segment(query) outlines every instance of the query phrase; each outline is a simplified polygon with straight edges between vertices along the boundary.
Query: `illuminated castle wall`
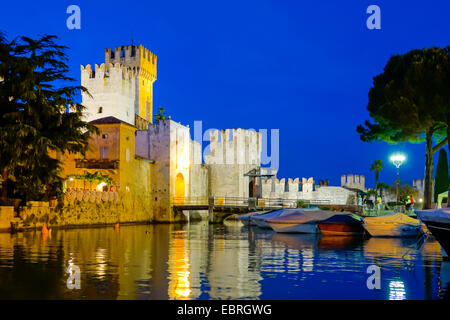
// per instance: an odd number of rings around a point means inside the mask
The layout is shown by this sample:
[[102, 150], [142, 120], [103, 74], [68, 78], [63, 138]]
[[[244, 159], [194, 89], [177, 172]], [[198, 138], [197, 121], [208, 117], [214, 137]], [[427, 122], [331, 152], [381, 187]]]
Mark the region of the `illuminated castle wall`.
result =
[[90, 97], [87, 93], [83, 93], [83, 103], [87, 108], [87, 120], [89, 121], [109, 116], [113, 116], [128, 123], [135, 125], [140, 129], [146, 129], [149, 123], [151, 123], [153, 118], [153, 84], [157, 78], [157, 56], [141, 45], [130, 45], [111, 49], [105, 49], [105, 62], [99, 66], [97, 64], [93, 70], [89, 64], [85, 67], [81, 66], [81, 85], [87, 88], [92, 97]]

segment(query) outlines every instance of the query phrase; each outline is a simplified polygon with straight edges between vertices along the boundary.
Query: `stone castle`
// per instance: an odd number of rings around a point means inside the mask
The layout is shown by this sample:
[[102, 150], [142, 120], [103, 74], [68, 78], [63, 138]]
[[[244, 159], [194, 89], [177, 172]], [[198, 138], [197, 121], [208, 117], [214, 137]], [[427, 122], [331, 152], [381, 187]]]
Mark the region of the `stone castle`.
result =
[[277, 179], [275, 169], [261, 168], [262, 135], [252, 130], [234, 129], [210, 131], [209, 153], [205, 154], [202, 162], [202, 145], [191, 139], [190, 128], [170, 119], [153, 122], [153, 84], [157, 78], [157, 56], [141, 45], [131, 45], [112, 49], [105, 49], [105, 60], [103, 64], [81, 66], [81, 85], [87, 88], [90, 94], [82, 93], [82, 104], [86, 106], [85, 119], [98, 127], [100, 134], [92, 136], [89, 149], [85, 157], [64, 155], [64, 174], [68, 177], [78, 177], [83, 174], [99, 172], [112, 178], [110, 187], [101, 183], [87, 184], [78, 178], [66, 180], [66, 189], [78, 192], [89, 188], [96, 192], [111, 191], [129, 199], [130, 207], [139, 217], [134, 220], [151, 220], [171, 223], [177, 219], [171, 206], [189, 199], [206, 199], [210, 196], [279, 199], [320, 200], [335, 204], [345, 204], [356, 189], [364, 190], [364, 176], [352, 175], [342, 176], [341, 186], [328, 186], [328, 182], [317, 187], [313, 178]]

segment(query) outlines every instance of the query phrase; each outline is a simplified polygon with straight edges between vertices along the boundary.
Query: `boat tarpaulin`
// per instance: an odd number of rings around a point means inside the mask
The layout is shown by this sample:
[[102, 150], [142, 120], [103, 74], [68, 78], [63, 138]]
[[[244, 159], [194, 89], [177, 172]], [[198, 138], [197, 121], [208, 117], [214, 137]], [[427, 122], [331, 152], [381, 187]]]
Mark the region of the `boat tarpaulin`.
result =
[[361, 224], [362, 218], [362, 217], [352, 213], [335, 213], [333, 216], [321, 222], [324, 223], [336, 223], [355, 224]]
[[319, 209], [312, 208], [300, 209], [296, 209], [290, 208], [288, 209], [281, 209], [272, 211], [265, 214], [256, 216], [252, 216], [251, 219], [262, 220], [268, 220], [266, 219], [282, 216], [296, 212], [307, 211], [316, 211]]
[[431, 221], [445, 223], [450, 223], [450, 208], [446, 208], [442, 209], [438, 209], [422, 210], [417, 210], [415, 211], [421, 221]]
[[318, 210], [311, 211], [303, 210], [298, 210], [293, 212], [292, 212], [276, 217], [266, 219], [267, 222], [276, 223], [311, 223], [320, 221], [325, 220], [331, 217], [337, 213], [328, 211]]
[[420, 223], [417, 219], [410, 217], [403, 213], [391, 213], [389, 214], [377, 217], [368, 217], [364, 218], [364, 223], [365, 225], [376, 224], [404, 224], [417, 226], [421, 224]]
[[238, 219], [243, 220], [245, 221], [250, 219], [251, 217], [261, 215], [266, 214], [272, 211], [262, 211], [260, 212], [252, 212], [248, 213], [238, 216]]

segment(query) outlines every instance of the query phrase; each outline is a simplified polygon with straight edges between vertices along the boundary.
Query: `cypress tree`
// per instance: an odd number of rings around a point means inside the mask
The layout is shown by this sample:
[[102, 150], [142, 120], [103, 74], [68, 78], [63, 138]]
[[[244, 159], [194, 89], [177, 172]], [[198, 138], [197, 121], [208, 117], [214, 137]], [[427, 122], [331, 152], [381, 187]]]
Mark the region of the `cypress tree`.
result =
[[434, 202], [437, 202], [438, 196], [439, 194], [443, 192], [448, 191], [450, 181], [449, 180], [448, 163], [447, 154], [445, 150], [441, 149], [439, 153], [439, 158], [435, 175], [434, 199]]

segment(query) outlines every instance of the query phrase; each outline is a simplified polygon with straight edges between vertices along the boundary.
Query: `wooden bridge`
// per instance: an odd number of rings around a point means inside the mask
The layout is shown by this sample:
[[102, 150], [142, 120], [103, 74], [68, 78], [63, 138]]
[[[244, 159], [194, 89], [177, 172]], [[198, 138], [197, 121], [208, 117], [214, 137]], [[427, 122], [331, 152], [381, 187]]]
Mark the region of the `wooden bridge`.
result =
[[330, 205], [330, 200], [311, 200], [289, 199], [242, 198], [240, 197], [211, 197], [207, 198], [203, 197], [201, 198], [175, 198], [173, 208], [175, 214], [180, 213], [185, 210], [208, 210], [209, 221], [212, 223], [214, 220], [214, 214], [219, 212], [223, 216], [227, 216], [233, 214], [242, 214], [250, 212], [273, 210], [285, 208], [297, 208], [299, 203], [301, 202], [305, 205]]

